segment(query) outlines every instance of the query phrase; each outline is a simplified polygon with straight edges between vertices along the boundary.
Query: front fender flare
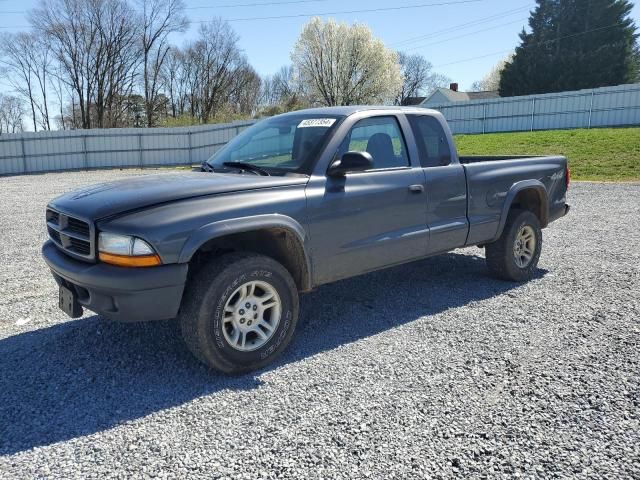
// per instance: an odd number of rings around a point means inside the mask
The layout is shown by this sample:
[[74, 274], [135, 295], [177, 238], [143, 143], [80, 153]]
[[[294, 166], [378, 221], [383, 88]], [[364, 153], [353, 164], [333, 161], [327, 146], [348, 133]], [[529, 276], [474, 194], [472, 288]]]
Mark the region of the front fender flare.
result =
[[287, 230], [295, 236], [301, 245], [304, 254], [306, 266], [306, 271], [310, 282], [311, 272], [311, 267], [310, 256], [308, 253], [308, 236], [303, 226], [294, 219], [285, 215], [277, 214], [264, 214], [252, 216], [229, 219], [216, 221], [205, 225], [193, 232], [182, 247], [179, 257], [179, 263], [187, 263], [202, 245], [211, 240], [222, 237], [227, 235], [271, 228], [278, 228]]

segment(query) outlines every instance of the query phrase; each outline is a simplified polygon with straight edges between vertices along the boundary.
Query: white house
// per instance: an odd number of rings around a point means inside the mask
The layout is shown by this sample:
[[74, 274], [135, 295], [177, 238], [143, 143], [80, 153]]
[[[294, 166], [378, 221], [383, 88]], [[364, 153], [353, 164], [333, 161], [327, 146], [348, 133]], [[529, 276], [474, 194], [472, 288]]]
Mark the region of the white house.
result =
[[420, 106], [428, 108], [439, 105], [450, 103], [461, 102], [471, 100], [500, 98], [500, 94], [496, 91], [466, 92], [458, 91], [458, 83], [451, 83], [449, 88], [438, 88], [421, 102]]

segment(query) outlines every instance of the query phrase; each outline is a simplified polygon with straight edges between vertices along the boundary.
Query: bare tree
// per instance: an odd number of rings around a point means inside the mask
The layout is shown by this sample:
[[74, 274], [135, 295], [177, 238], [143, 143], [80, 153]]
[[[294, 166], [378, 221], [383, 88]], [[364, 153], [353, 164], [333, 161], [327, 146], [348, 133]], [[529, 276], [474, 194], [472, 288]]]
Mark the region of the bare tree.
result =
[[[5, 52], [0, 46], [0, 69], [11, 74], [16, 91], [29, 102], [34, 129], [51, 129], [50, 101], [56, 104], [54, 117], [58, 128], [100, 128], [124, 126], [154, 126], [165, 121], [167, 117], [186, 117], [185, 122], [207, 122], [211, 119], [255, 115], [259, 109], [262, 81], [238, 47], [238, 36], [224, 20], [216, 19], [201, 26], [196, 39], [181, 49], [169, 44], [169, 38], [172, 33], [184, 31], [189, 24], [184, 12], [184, 0], [39, 0], [38, 7], [30, 11], [29, 18], [34, 33], [23, 33], [4, 38]], [[290, 95], [291, 71], [284, 71], [275, 78], [281, 97]], [[136, 9], [131, 8], [131, 1], [135, 1]]]
[[170, 49], [168, 38], [171, 33], [185, 31], [188, 26], [188, 20], [184, 13], [184, 2], [180, 0], [138, 0], [141, 16], [142, 30], [141, 45], [143, 57], [143, 75], [146, 121], [148, 127], [154, 126], [156, 112], [159, 107], [158, 100], [160, 92], [162, 68]]
[[246, 61], [238, 46], [238, 37], [226, 21], [218, 18], [209, 23], [201, 25], [198, 40], [189, 46], [186, 53], [191, 65], [188, 72], [191, 101], [192, 116], [198, 116], [203, 123], [207, 123], [226, 102], [233, 88], [235, 75], [246, 67]]
[[234, 78], [234, 84], [231, 90], [231, 101], [233, 109], [237, 114], [252, 116], [257, 112], [261, 94], [262, 80], [254, 68], [247, 64], [239, 68]]
[[112, 127], [118, 125], [126, 111], [126, 98], [132, 95], [136, 81], [136, 70], [139, 63], [139, 50], [137, 40], [140, 32], [135, 22], [134, 12], [124, 0], [87, 0], [99, 5], [91, 12], [99, 33], [93, 71], [95, 82], [95, 93], [93, 99], [96, 115], [96, 122], [98, 127]]
[[2, 61], [8, 72], [8, 80], [17, 92], [29, 102], [34, 131], [38, 131], [38, 126], [46, 130], [50, 130], [50, 124], [47, 94], [48, 78], [48, 71], [51, 61], [48, 47], [44, 38], [33, 33], [21, 32], [20, 33], [3, 35], [1, 40], [2, 48]]
[[293, 97], [300, 96], [303, 94], [303, 89], [301, 83], [296, 80], [293, 66], [289, 65], [286, 65], [281, 67], [279, 71], [273, 76], [273, 86], [279, 102], [287, 101]]
[[90, 128], [91, 124], [88, 115], [89, 96], [92, 90], [92, 85], [86, 85], [90, 81], [88, 69], [90, 62], [90, 55], [97, 33], [96, 26], [87, 19], [87, 13], [83, 9], [80, 1], [70, 0], [44, 0], [40, 6], [31, 13], [31, 22], [34, 27], [42, 32], [50, 39], [53, 52], [56, 56], [61, 68], [62, 77], [77, 95], [82, 125], [85, 128]]
[[274, 85], [274, 80], [272, 75], [268, 75], [263, 77], [261, 87], [260, 104], [263, 106], [273, 105], [278, 103], [278, 97]]
[[186, 99], [186, 86], [187, 80], [184, 72], [185, 60], [185, 56], [179, 48], [173, 47], [168, 50], [167, 56], [161, 69], [162, 75], [162, 83], [165, 91], [169, 99], [169, 110], [168, 114], [173, 118], [177, 118], [185, 113]]
[[262, 86], [261, 103], [264, 105], [273, 105], [283, 103], [287, 98], [296, 93], [297, 87], [293, 80], [294, 75], [292, 66], [282, 66], [279, 71], [272, 75], [265, 76], [262, 81]]
[[60, 69], [60, 78], [72, 89], [72, 103], [78, 105], [82, 128], [113, 126], [118, 123], [120, 99], [132, 92], [136, 77], [135, 70], [139, 61], [138, 44], [138, 31], [133, 10], [124, 0], [42, 0], [41, 5], [30, 13], [30, 20], [34, 28], [40, 31], [47, 38]]
[[293, 66], [283, 66], [275, 75], [264, 77], [262, 84], [262, 90], [260, 102], [261, 109], [260, 114], [269, 116], [277, 114], [309, 107], [311, 103], [302, 83], [298, 80]]
[[17, 133], [23, 131], [23, 117], [25, 114], [23, 102], [20, 98], [13, 96], [0, 93], [0, 134], [7, 133]]
[[420, 96], [439, 87], [447, 86], [451, 82], [446, 76], [433, 72], [431, 63], [427, 61], [424, 57], [418, 54], [409, 55], [399, 51], [398, 58], [403, 77], [403, 84], [396, 97], [395, 102], [396, 105], [405, 105], [408, 98]]
[[55, 119], [60, 129], [64, 130], [68, 128], [67, 124], [65, 121], [64, 109], [65, 103], [65, 99], [69, 93], [68, 86], [64, 85], [60, 77], [60, 72], [56, 70], [55, 66], [52, 75], [52, 79], [51, 84], [56, 97], [55, 96], [59, 109], [58, 113]]
[[393, 100], [402, 83], [402, 77], [395, 52], [386, 48], [381, 41], [373, 37], [371, 30], [363, 24], [346, 25], [329, 20], [324, 24], [320, 18], [314, 18], [305, 25], [292, 53], [293, 64], [303, 86], [317, 102], [327, 105], [348, 105], [360, 103], [388, 102]]

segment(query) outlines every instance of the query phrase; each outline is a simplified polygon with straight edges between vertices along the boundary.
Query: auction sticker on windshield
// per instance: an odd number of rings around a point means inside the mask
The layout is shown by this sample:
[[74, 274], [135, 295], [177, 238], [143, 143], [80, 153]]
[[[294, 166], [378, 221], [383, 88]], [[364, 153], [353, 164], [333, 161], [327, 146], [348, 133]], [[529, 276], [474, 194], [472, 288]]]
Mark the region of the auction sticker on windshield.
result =
[[301, 121], [297, 128], [314, 127], [331, 127], [335, 123], [336, 119], [332, 118], [318, 118], [316, 119], [306, 119]]

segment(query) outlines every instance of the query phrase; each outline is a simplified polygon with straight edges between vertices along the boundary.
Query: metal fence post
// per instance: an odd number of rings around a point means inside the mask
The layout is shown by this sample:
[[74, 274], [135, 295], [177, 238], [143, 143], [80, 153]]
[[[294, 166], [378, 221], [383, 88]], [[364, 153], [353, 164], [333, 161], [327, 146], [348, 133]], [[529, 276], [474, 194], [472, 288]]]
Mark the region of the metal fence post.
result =
[[590, 129], [591, 127], [592, 119], [592, 115], [594, 99], [594, 90], [592, 90], [591, 95], [589, 111], [588, 120], [588, 127], [586, 128]]
[[486, 122], [486, 103], [483, 103], [483, 109], [482, 128], [482, 133], [485, 134], [486, 132], [485, 124]]
[[192, 138], [192, 133], [190, 129], [187, 134], [188, 138], [188, 150], [189, 164], [193, 166], [193, 157]]
[[21, 140], [21, 148], [23, 169], [23, 173], [27, 173], [27, 166], [26, 157], [25, 144], [24, 137], [23, 137], [19, 140]]
[[537, 97], [533, 97], [532, 102], [531, 122], [530, 131], [533, 131], [534, 127], [535, 114], [536, 98]]
[[139, 165], [141, 169], [144, 167], [143, 160], [142, 138], [142, 133], [138, 133], [137, 138], [138, 136], [138, 145], [139, 161]]
[[88, 154], [87, 148], [86, 135], [87, 135], [86, 130], [82, 130], [82, 139], [83, 157], [84, 169], [87, 170], [89, 169]]

